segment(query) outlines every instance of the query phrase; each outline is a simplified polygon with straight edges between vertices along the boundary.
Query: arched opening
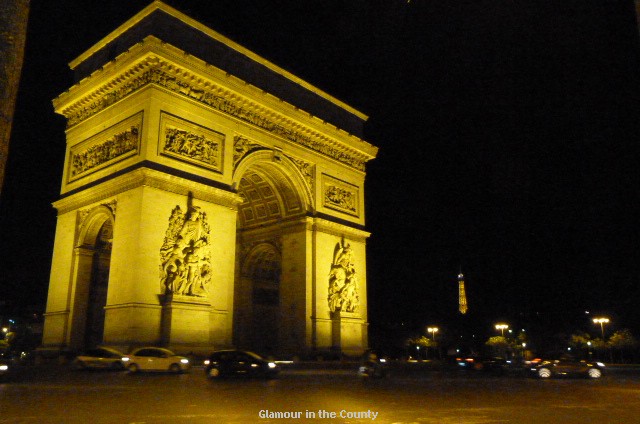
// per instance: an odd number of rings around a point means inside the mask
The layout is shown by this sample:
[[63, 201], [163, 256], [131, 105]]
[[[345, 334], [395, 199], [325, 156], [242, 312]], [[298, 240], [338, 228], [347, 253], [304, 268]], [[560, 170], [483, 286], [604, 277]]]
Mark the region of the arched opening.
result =
[[80, 233], [78, 246], [76, 250], [75, 292], [70, 340], [70, 348], [94, 348], [103, 342], [105, 317], [105, 309], [107, 298], [114, 219], [110, 209], [105, 206], [99, 206], [91, 211], [84, 220]]
[[89, 289], [87, 311], [87, 317], [84, 341], [84, 348], [92, 348], [102, 343], [104, 334], [105, 308], [107, 299], [107, 295], [111, 254], [111, 241], [113, 237], [113, 227], [110, 220], [106, 220], [101, 226], [95, 241], [89, 285]]
[[241, 284], [243, 288], [244, 320], [238, 322], [242, 340], [241, 343], [244, 347], [266, 355], [273, 354], [278, 350], [279, 344], [280, 323], [279, 322], [281, 302], [280, 296], [281, 274], [281, 256], [274, 245], [267, 243], [259, 243], [248, 255], [245, 259], [243, 268], [241, 272]]
[[[271, 152], [262, 152], [253, 158], [250, 166], [239, 167], [241, 174], [236, 181], [236, 187], [244, 202], [238, 206], [238, 220], [237, 247], [238, 255], [234, 301], [234, 343], [239, 347], [252, 350], [267, 355], [276, 354], [283, 351], [285, 340], [290, 332], [289, 325], [284, 318], [293, 300], [285, 294], [291, 291], [286, 287], [282, 287], [283, 279], [282, 229], [288, 223], [305, 216], [311, 198], [305, 195], [305, 187], [295, 166], [272, 160]], [[290, 281], [286, 284], [304, 284], [304, 281]]]

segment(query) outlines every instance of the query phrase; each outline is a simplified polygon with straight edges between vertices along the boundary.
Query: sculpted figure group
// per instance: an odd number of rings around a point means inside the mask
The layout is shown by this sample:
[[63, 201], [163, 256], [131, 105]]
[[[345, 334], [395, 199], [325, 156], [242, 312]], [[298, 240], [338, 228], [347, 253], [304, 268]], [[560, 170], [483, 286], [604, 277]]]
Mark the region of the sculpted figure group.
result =
[[161, 260], [161, 281], [162, 289], [165, 294], [172, 294], [203, 297], [207, 295], [211, 275], [209, 251], [209, 239], [210, 231], [206, 218], [206, 214], [196, 206], [191, 207], [186, 216], [178, 205], [172, 212], [164, 242], [160, 252]]
[[334, 254], [334, 258], [329, 277], [329, 293], [328, 298], [329, 308], [331, 312], [341, 311], [348, 312], [355, 312], [359, 304], [359, 298], [357, 290], [357, 279], [352, 249], [349, 244], [345, 244], [343, 239], [342, 243], [337, 244]]

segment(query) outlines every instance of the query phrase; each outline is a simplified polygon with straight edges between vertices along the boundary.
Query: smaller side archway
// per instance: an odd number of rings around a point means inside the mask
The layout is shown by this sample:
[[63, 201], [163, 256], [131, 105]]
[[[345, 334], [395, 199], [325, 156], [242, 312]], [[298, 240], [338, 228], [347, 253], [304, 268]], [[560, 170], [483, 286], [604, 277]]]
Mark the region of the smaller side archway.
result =
[[107, 298], [111, 252], [115, 219], [112, 210], [104, 204], [92, 209], [82, 221], [76, 244], [73, 273], [73, 280], [70, 305], [71, 323], [68, 336], [69, 346], [72, 350], [94, 347], [102, 343], [104, 332], [105, 310]]

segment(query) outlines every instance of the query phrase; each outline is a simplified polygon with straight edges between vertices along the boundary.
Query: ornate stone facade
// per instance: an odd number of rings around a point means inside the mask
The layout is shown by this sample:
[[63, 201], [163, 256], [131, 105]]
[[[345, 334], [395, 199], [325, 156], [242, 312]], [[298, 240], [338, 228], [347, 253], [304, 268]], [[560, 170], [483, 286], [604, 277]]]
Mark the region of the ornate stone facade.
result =
[[[240, 98], [235, 94], [199, 76], [178, 68], [160, 56], [150, 55], [146, 60], [139, 63], [115, 81], [110, 82], [91, 96], [65, 109], [63, 113], [68, 117], [67, 126], [71, 128], [115, 103], [151, 84], [158, 86], [206, 105], [218, 111], [256, 126], [273, 134], [339, 161], [358, 170], [364, 171], [368, 155], [348, 148], [320, 133], [311, 132], [292, 121], [246, 99]], [[156, 37], [149, 37], [144, 41], [148, 44], [160, 44]]]

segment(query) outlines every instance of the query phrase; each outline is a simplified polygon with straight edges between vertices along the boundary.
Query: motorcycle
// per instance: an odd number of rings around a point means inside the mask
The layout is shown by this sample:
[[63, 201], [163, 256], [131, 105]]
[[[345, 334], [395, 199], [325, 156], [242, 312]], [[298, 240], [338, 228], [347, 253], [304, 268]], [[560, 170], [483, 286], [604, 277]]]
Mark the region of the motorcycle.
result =
[[358, 373], [360, 377], [367, 378], [383, 378], [387, 376], [386, 361], [384, 358], [380, 358], [374, 353], [369, 353], [365, 361], [359, 366]]

